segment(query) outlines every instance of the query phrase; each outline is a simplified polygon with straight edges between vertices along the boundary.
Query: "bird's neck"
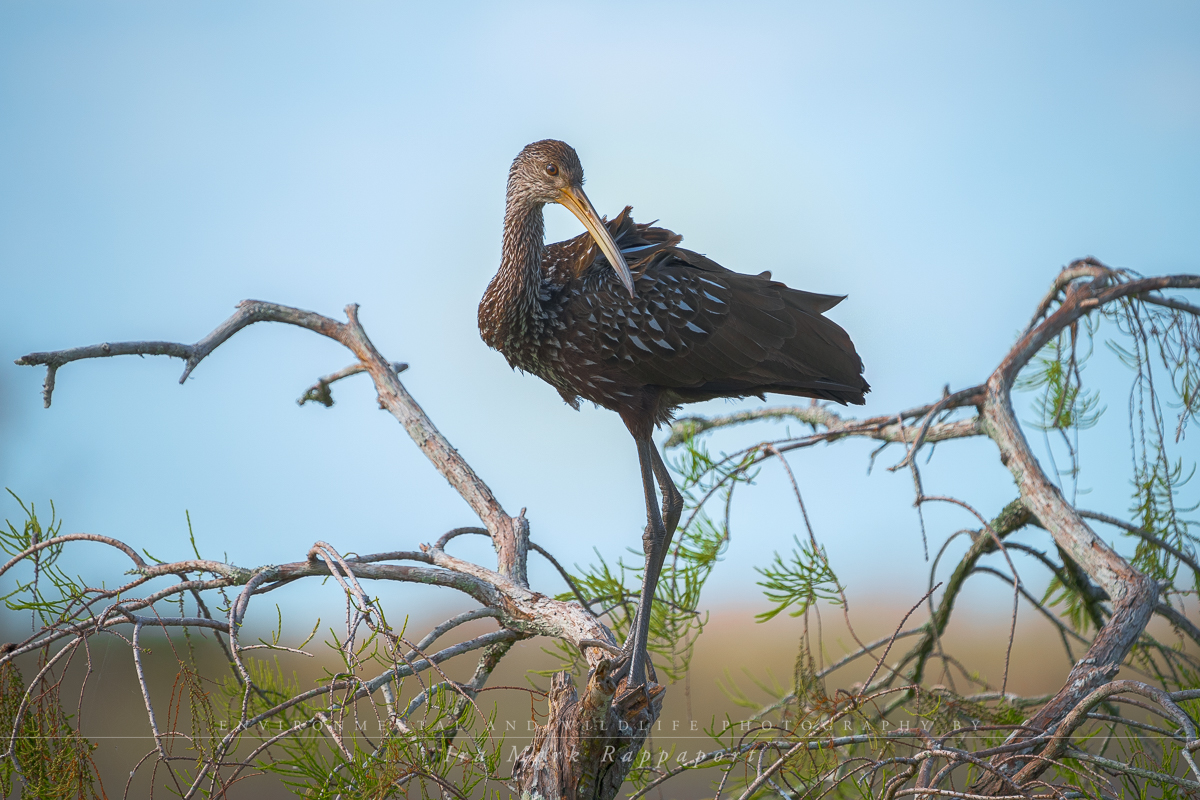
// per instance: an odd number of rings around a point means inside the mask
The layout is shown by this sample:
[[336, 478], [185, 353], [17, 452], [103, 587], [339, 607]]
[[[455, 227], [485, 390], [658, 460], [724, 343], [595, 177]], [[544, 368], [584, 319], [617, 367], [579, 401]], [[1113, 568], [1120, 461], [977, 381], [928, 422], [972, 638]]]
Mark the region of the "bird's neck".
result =
[[510, 198], [506, 208], [501, 265], [486, 292], [480, 307], [479, 321], [481, 333], [488, 344], [502, 350], [506, 342], [529, 335], [536, 326], [537, 311], [539, 307], [539, 289], [542, 275], [541, 264], [544, 248], [543, 205]]

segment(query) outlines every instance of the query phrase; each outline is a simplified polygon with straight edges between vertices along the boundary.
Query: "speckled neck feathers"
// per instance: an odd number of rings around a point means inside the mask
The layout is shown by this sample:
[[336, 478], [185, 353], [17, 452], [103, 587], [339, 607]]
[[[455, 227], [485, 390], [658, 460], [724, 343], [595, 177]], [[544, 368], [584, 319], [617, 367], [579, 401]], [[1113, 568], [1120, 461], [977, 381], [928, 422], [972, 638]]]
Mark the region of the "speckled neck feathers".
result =
[[515, 367], [513, 356], [520, 348], [521, 341], [537, 336], [542, 324], [538, 297], [542, 274], [541, 263], [544, 251], [543, 205], [514, 195], [511, 183], [506, 209], [500, 269], [491, 281], [479, 307], [479, 326], [482, 338], [490, 346], [504, 353]]

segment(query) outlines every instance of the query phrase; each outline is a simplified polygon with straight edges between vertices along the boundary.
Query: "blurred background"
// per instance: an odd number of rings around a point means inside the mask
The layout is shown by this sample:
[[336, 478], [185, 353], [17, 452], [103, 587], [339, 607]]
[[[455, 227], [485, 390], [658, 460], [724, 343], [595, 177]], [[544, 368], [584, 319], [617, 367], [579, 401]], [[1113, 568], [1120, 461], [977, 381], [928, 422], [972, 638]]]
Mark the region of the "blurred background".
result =
[[[1148, 274], [1197, 270], [1200, 247], [1200, 7], [1190, 3], [485, 4], [151, 3], [7, 3], [0, 10], [0, 484], [77, 530], [116, 536], [165, 560], [187, 557], [189, 512], [201, 554], [247, 566], [297, 560], [320, 538], [348, 553], [410, 548], [474, 518], [391, 418], [378, 410], [365, 376], [337, 384], [333, 409], [294, 403], [312, 381], [349, 363], [347, 352], [304, 331], [256, 325], [226, 344], [180, 387], [178, 360], [125, 358], [75, 363], [61, 369], [52, 408], [42, 409], [43, 370], [12, 365], [18, 355], [110, 340], [198, 340], [249, 297], [333, 314], [355, 301], [371, 338], [387, 358], [410, 363], [403, 382], [513, 514], [526, 506], [533, 537], [569, 565], [638, 548], [644, 511], [633, 443], [614, 413], [571, 409], [543, 382], [514, 372], [478, 339], [475, 308], [498, 264], [506, 168], [526, 142], [554, 136], [578, 149], [596, 209], [610, 216], [626, 206], [685, 235], [685, 244], [740, 272], [768, 269], [791, 286], [850, 297], [830, 314], [854, 336], [873, 390], [862, 415], [896, 412], [985, 379], [1063, 264], [1086, 255]], [[899, 617], [923, 593], [928, 576], [909, 474], [884, 470], [900, 456], [887, 451], [868, 476], [869, 442], [842, 442], [791, 457], [818, 537], [852, 595]], [[766, 608], [753, 571], [803, 529], [784, 473], [773, 465], [734, 504], [731, 545], [705, 592], [704, 606], [745, 619]], [[1080, 504], [1127, 517], [1129, 501], [1128, 373], [1101, 347], [1086, 371], [1109, 411], [1081, 440]], [[987, 439], [943, 444], [923, 471], [927, 493], [958, 496], [990, 517], [1016, 494]], [[396, 615], [441, 613], [465, 602], [421, 587], [377, 587]], [[126, 567], [107, 550], [79, 547], [65, 565], [99, 582]], [[1008, 624], [1008, 593], [990, 585], [964, 593], [964, 608]], [[926, 508], [930, 548], [975, 521], [960, 508]], [[731, 450], [785, 431], [765, 424], [713, 436], [713, 450]], [[336, 599], [329, 588], [291, 594], [298, 617]], [[564, 208], [547, 209], [551, 240], [582, 232]], [[564, 588], [553, 569], [532, 561], [532, 585], [547, 592]], [[688, 408], [685, 413], [719, 413], [762, 405], [756, 400]], [[488, 562], [488, 544], [461, 540], [460, 553]], [[17, 501], [3, 494], [0, 515], [20, 523]]]

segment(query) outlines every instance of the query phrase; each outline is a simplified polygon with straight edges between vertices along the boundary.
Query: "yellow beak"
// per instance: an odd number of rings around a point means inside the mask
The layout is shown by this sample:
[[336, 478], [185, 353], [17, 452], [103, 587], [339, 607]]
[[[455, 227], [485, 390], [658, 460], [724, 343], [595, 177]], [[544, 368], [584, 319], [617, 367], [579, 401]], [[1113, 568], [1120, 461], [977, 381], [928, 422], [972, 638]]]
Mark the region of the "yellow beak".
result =
[[582, 222], [609, 262], [622, 284], [629, 292], [631, 297], [636, 297], [632, 275], [618, 247], [582, 189], [574, 186], [568, 186], [561, 190], [558, 202], [569, 210]]

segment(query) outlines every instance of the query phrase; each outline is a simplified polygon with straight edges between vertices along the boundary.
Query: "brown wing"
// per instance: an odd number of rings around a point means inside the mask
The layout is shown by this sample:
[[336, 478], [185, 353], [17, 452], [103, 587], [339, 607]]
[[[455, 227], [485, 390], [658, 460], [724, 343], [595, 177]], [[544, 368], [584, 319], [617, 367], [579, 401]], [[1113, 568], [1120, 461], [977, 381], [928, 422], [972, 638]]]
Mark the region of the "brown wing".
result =
[[608, 224], [635, 274], [636, 299], [631, 299], [616, 282], [597, 248], [566, 299], [566, 315], [574, 319], [574, 336], [569, 348], [623, 375], [633, 383], [668, 388], [685, 400], [776, 392], [861, 404], [869, 387], [862, 377], [862, 364], [847, 333], [821, 314], [841, 301], [841, 297], [801, 292], [771, 279], [769, 271], [756, 276], [735, 273], [694, 252], [675, 246], [681, 238], [667, 230], [632, 223], [627, 210]]

